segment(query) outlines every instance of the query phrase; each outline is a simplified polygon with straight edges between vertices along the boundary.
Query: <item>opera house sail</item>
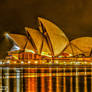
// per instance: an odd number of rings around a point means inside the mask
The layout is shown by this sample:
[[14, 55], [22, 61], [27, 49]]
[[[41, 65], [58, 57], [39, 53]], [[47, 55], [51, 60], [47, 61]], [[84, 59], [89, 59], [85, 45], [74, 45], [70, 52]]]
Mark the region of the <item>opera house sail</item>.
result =
[[52, 52], [53, 57], [54, 56], [56, 56], [60, 55], [65, 48], [69, 42], [68, 39], [62, 30], [56, 26], [56, 25], [49, 21], [43, 18], [38, 17], [39, 23], [40, 24], [39, 28], [40, 30], [47, 40], [49, 46]]
[[34, 51], [34, 49], [32, 45], [29, 40], [28, 40], [26, 36], [17, 34], [9, 34], [10, 36], [14, 41], [20, 48], [21, 50], [25, 50], [30, 49]]
[[79, 37], [81, 38], [77, 38], [71, 41], [70, 40], [70, 45], [68, 45], [64, 52], [66, 53], [73, 54], [73, 56], [80, 55], [80, 54], [86, 56], [90, 56], [91, 55], [92, 45], [92, 37]]
[[29, 39], [33, 46], [36, 51], [37, 54], [41, 54], [42, 53], [42, 49], [44, 49], [43, 52], [50, 54], [51, 53], [49, 49], [45, 39], [43, 35], [37, 30], [31, 28], [25, 27], [25, 29], [27, 32], [28, 35], [29, 33]]

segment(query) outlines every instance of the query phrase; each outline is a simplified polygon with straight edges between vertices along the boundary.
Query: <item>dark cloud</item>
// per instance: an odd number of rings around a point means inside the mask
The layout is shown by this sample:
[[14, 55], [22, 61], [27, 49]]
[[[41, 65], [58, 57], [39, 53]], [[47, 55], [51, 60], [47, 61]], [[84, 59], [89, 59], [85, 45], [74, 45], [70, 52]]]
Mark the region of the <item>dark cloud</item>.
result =
[[[45, 18], [53, 22], [63, 30], [70, 40], [74, 39], [78, 37], [85, 36], [92, 36], [92, 2], [91, 0], [0, 0], [0, 34], [2, 34], [5, 32], [16, 33], [25, 34], [24, 29], [25, 25], [26, 26], [37, 28], [37, 17], [40, 16]], [[2, 35], [1, 36], [0, 38], [2, 38]]]

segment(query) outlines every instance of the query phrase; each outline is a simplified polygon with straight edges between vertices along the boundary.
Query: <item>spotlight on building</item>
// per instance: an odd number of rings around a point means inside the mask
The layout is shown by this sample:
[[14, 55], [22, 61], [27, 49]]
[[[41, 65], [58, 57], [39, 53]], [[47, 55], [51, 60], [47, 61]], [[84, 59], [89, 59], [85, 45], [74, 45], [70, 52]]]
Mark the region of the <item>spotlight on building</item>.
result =
[[35, 54], [35, 52], [33, 50], [25, 49], [25, 52], [30, 52]]
[[14, 51], [19, 50], [21, 49], [16, 45], [14, 45], [11, 49], [10, 51]]

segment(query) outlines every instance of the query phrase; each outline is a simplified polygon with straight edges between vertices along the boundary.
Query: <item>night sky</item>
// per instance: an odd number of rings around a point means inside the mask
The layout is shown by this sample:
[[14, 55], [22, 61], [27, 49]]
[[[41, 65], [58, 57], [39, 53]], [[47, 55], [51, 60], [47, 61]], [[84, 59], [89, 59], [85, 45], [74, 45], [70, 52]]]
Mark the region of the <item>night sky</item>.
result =
[[53, 22], [54, 23], [64, 31], [66, 35], [69, 39], [70, 40], [74, 39], [78, 37], [85, 36], [92, 36], [92, 0], [0, 0], [0, 58], [6, 55], [7, 49], [8, 51], [11, 47], [11, 41], [9, 41], [3, 36], [4, 32], [13, 33], [25, 34], [24, 27], [26, 26], [30, 27], [35, 28], [37, 29], [38, 25], [37, 17], [39, 16], [47, 19]]

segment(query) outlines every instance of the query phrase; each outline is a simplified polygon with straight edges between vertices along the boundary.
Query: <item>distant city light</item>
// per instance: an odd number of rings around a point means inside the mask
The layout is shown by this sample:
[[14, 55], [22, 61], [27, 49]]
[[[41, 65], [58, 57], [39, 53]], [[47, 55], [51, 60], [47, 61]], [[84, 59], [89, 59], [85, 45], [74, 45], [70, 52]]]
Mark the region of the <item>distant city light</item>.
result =
[[50, 65], [52, 62], [49, 62]]
[[80, 62], [76, 62], [76, 64], [80, 64]]
[[66, 65], [66, 62], [63, 63]]
[[72, 64], [74, 62], [69, 62]]
[[21, 65], [22, 64], [25, 62], [21, 61]]
[[74, 56], [71, 54], [69, 54], [69, 56]]
[[85, 63], [86, 64], [87, 64], [86, 60]]
[[10, 63], [10, 60], [8, 60], [7, 63]]
[[41, 63], [46, 63], [44, 61]]
[[60, 62], [56, 61], [54, 62], [58, 64]]
[[29, 64], [32, 62], [28, 61]]
[[2, 60], [0, 60], [0, 64], [2, 64]]
[[36, 65], [38, 62], [39, 61], [35, 61]]
[[65, 61], [64, 64], [66, 63]]

